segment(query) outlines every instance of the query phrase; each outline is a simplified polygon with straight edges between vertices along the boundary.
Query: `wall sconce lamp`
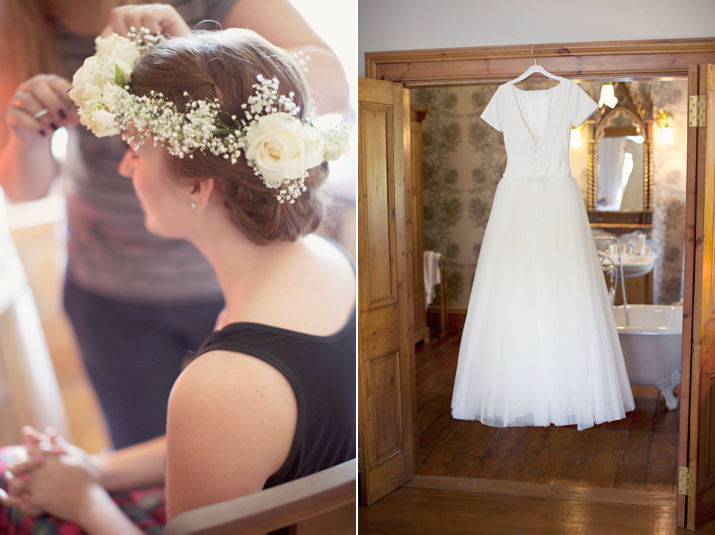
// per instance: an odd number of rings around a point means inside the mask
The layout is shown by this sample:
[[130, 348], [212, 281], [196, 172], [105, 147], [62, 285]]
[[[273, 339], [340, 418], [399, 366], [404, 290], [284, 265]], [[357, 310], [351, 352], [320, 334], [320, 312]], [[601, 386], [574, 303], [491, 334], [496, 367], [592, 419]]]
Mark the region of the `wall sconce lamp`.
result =
[[598, 101], [599, 108], [605, 104], [611, 108], [614, 108], [618, 103], [618, 99], [615, 97], [613, 84], [609, 82], [602, 85], [601, 89], [599, 103]]
[[665, 146], [674, 146], [674, 138], [672, 129], [670, 125], [670, 119], [672, 116], [667, 103], [663, 108], [660, 108], [656, 116], [656, 123], [660, 129], [660, 133], [658, 139], [658, 144]]
[[577, 127], [572, 127], [570, 139], [570, 147], [575, 148], [581, 148], [583, 144], [582, 141], [581, 130], [581, 126]]

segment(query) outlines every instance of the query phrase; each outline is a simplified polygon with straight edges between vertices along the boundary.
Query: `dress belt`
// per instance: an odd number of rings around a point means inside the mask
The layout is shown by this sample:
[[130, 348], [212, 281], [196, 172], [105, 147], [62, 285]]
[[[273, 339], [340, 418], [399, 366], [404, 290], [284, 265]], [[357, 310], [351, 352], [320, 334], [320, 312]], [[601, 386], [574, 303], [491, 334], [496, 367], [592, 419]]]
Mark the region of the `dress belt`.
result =
[[537, 174], [531, 175], [511, 173], [504, 173], [503, 176], [504, 179], [512, 179], [534, 181], [541, 181], [545, 179], [566, 178], [570, 178], [572, 175], [569, 173], [545, 174]]

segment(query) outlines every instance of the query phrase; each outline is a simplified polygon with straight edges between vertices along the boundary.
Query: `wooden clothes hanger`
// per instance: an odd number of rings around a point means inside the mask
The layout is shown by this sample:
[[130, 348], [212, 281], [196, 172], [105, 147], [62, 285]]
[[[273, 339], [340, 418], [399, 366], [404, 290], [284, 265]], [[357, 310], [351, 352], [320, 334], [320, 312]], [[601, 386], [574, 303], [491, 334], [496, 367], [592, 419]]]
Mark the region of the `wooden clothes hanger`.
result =
[[527, 70], [518, 77], [511, 81], [513, 85], [525, 79], [534, 73], [538, 73], [544, 75], [545, 77], [560, 81], [561, 78], [548, 72], [547, 70], [540, 65], [537, 64], [536, 58], [534, 54], [534, 45], [532, 45], [531, 53], [534, 58], [534, 65], [529, 67]]

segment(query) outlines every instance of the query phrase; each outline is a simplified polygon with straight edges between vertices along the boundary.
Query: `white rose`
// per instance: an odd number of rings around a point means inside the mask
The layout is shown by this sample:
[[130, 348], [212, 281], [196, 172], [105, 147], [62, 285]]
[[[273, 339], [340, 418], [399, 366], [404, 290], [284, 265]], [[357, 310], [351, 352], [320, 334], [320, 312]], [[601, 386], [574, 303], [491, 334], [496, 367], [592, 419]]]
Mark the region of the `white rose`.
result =
[[114, 71], [114, 65], [117, 65], [123, 72], [128, 82], [134, 68], [141, 58], [141, 53], [135, 41], [112, 33], [108, 38], [97, 37], [95, 41], [96, 45], [96, 56], [103, 59], [110, 68]]
[[119, 133], [119, 129], [115, 125], [115, 115], [104, 109], [95, 109], [90, 115], [92, 124], [91, 128], [97, 137], [102, 137], [115, 135]]
[[253, 161], [256, 168], [266, 182], [280, 183], [286, 180], [302, 178], [307, 170], [318, 165], [322, 162], [322, 140], [318, 130], [308, 125], [304, 125], [299, 119], [282, 112], [260, 117], [251, 127], [245, 141], [247, 159]]
[[116, 116], [115, 111], [121, 108], [121, 99], [127, 95], [125, 91], [114, 84], [110, 81], [105, 81], [101, 87], [92, 83], [86, 84], [82, 96], [84, 100], [83, 105], [79, 108], [80, 122], [89, 129], [98, 137], [104, 137], [118, 134], [119, 130], [116, 125], [115, 120]]
[[99, 80], [108, 78], [109, 76], [114, 77], [114, 74], [109, 72], [105, 63], [99, 58], [95, 56], [91, 56], [85, 60], [83, 66], [74, 73], [72, 84], [72, 89], [68, 94], [78, 107], [82, 107], [87, 97], [85, 95], [88, 85], [96, 84]]
[[348, 152], [349, 148], [349, 143], [347, 139], [343, 139], [339, 140], [326, 140], [325, 147], [323, 155], [326, 161], [330, 161], [338, 159], [342, 155]]
[[306, 137], [306, 170], [318, 166], [323, 162], [324, 142], [321, 132], [316, 128], [310, 125], [303, 124], [303, 132]]
[[101, 97], [103, 102], [111, 109], [116, 110], [128, 104], [124, 101], [127, 99], [131, 100], [128, 92], [122, 87], [118, 86], [110, 81], [103, 84], [102, 93]]

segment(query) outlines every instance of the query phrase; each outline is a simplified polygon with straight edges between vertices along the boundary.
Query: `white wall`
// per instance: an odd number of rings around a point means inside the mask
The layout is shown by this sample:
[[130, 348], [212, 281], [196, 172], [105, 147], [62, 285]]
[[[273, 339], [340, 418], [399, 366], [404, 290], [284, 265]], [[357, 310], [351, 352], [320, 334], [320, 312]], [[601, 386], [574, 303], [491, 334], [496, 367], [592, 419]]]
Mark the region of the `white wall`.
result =
[[368, 51], [401, 50], [500, 45], [681, 38], [715, 37], [715, 0], [359, 0], [359, 28], [358, 33], [359, 75], [364, 77], [364, 53]]

